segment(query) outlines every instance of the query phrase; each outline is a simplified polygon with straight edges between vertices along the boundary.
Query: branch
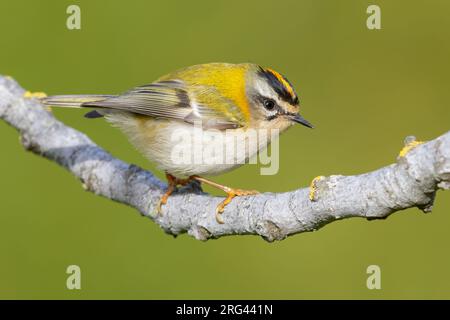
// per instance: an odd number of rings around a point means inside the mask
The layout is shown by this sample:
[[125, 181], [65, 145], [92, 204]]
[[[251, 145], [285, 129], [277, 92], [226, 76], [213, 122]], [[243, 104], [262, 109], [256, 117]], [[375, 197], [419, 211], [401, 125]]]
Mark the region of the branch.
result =
[[266, 193], [260, 195], [235, 198], [223, 213], [225, 224], [217, 224], [215, 217], [215, 208], [223, 198], [204, 194], [195, 183], [182, 188], [170, 198], [161, 215], [155, 215], [156, 206], [166, 186], [151, 173], [136, 166], [117, 159], [98, 146], [82, 133], [61, 123], [34, 98], [27, 98], [24, 90], [10, 77], [0, 77], [0, 117], [20, 132], [22, 145], [28, 150], [58, 163], [80, 179], [85, 189], [110, 199], [132, 206], [159, 225], [169, 234], [176, 235], [186, 232], [200, 240], [236, 234], [257, 234], [269, 241], [280, 240], [297, 233], [316, 230], [333, 221], [353, 217], [361, 217], [369, 219], [382, 219], [394, 212], [416, 206], [426, 212], [430, 212], [437, 189], [450, 189], [450, 131], [434, 140], [422, 144], [411, 140], [407, 142], [396, 163], [372, 172], [355, 176], [336, 175], [316, 178], [310, 187], [280, 194]]

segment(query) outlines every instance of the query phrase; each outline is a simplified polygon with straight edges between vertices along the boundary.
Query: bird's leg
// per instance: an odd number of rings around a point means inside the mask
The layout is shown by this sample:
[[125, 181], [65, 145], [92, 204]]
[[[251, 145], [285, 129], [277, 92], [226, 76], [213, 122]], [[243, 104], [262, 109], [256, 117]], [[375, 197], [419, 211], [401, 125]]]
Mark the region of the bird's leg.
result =
[[174, 176], [166, 172], [166, 178], [168, 182], [168, 187], [166, 191], [162, 197], [161, 198], [158, 204], [157, 209], [158, 214], [161, 214], [162, 205], [166, 204], [168, 199], [170, 196], [175, 190], [178, 185], [182, 186], [186, 185], [194, 179], [191, 177], [184, 179], [177, 178]]
[[249, 190], [235, 189], [225, 186], [219, 184], [201, 177], [197, 176], [192, 176], [188, 179], [194, 179], [198, 181], [219, 189], [227, 193], [227, 197], [217, 206], [216, 211], [216, 219], [218, 223], [223, 224], [224, 222], [221, 216], [226, 206], [231, 202], [233, 198], [237, 196], [241, 196], [254, 195], [260, 193], [255, 190]]

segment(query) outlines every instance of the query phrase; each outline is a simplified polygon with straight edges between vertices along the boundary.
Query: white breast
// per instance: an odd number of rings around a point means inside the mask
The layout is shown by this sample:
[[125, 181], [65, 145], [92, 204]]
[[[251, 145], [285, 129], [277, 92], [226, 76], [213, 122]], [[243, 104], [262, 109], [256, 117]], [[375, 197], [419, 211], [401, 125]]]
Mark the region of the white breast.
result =
[[107, 116], [107, 120], [124, 131], [129, 137], [132, 143], [149, 159], [157, 163], [159, 168], [176, 176], [207, 175], [216, 175], [233, 169], [245, 163], [259, 151], [267, 146], [270, 141], [270, 135], [261, 138], [257, 131], [240, 129], [226, 130], [204, 130], [200, 127], [178, 121], [161, 120], [150, 118], [138, 118], [125, 114], [112, 114]]

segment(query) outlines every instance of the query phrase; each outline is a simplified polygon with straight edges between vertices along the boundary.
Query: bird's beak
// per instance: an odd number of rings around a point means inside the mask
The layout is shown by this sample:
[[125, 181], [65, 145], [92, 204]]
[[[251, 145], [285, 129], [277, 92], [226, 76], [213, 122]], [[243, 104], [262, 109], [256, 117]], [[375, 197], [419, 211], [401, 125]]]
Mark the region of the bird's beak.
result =
[[310, 128], [314, 128], [312, 124], [301, 116], [300, 114], [290, 114], [289, 116], [290, 120], [303, 125]]

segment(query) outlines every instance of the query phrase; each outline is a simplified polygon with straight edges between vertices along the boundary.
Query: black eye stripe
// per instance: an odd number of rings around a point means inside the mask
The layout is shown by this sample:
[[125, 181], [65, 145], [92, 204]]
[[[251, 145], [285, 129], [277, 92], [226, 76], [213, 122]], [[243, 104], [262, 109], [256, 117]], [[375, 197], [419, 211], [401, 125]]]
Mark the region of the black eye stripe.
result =
[[[267, 81], [267, 82], [274, 90], [279, 96], [281, 99], [295, 106], [298, 102], [298, 98], [296, 94], [294, 92], [294, 96], [293, 96], [288, 92], [286, 88], [275, 75], [271, 72], [267, 71], [262, 68], [258, 71], [259, 75]], [[284, 77], [283, 78], [290, 86], [290, 82]]]
[[277, 110], [279, 111], [274, 114], [267, 117], [266, 118], [267, 121], [270, 121], [275, 119], [280, 116], [293, 116], [297, 115], [295, 113], [287, 112], [284, 111], [280, 109]]
[[[278, 110], [280, 109], [280, 107], [274, 99], [261, 95], [257, 95], [255, 98], [255, 100], [267, 110], [269, 111]], [[267, 103], [269, 102], [274, 105], [273, 106], [272, 108], [267, 108]]]

